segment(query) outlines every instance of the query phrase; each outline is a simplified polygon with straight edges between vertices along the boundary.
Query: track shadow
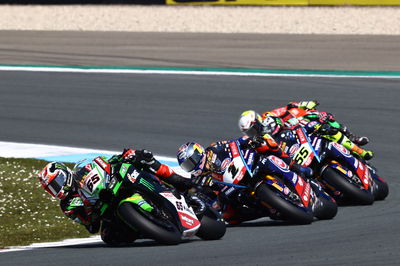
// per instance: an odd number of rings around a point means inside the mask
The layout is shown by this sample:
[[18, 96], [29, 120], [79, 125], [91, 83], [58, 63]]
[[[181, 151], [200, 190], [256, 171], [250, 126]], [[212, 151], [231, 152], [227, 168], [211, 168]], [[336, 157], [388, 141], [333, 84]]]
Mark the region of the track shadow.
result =
[[227, 225], [228, 228], [243, 227], [267, 227], [286, 226], [302, 226], [300, 225], [292, 222], [281, 220], [263, 220], [265, 219], [258, 221], [256, 220], [252, 221], [248, 221], [241, 223], [237, 225]]
[[[141, 239], [129, 244], [123, 244], [115, 246], [108, 245], [102, 242], [85, 244], [80, 244], [64, 246], [50, 247], [48, 248], [55, 249], [80, 249], [84, 248], [86, 249], [107, 248], [125, 248], [130, 247], [128, 248], [151, 247], [172, 246], [170, 245], [161, 244], [153, 240], [147, 239]], [[201, 239], [186, 239], [188, 240], [183, 240], [180, 244], [188, 243], [197, 241], [201, 241]]]

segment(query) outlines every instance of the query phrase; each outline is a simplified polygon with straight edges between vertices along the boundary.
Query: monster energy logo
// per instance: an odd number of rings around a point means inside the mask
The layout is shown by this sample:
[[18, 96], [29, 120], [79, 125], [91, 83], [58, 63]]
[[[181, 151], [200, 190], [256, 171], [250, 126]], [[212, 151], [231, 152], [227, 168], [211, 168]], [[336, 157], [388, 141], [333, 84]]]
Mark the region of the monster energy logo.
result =
[[139, 182], [139, 183], [143, 185], [147, 188], [152, 191], [154, 191], [154, 186], [146, 180], [143, 178], [141, 178]]

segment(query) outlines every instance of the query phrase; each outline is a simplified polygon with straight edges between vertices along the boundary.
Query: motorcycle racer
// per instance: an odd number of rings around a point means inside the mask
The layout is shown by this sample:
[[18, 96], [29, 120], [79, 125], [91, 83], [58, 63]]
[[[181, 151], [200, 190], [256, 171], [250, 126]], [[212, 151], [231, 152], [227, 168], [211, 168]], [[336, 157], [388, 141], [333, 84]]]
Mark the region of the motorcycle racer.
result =
[[299, 102], [290, 102], [288, 105], [265, 112], [262, 114], [262, 118], [265, 118], [269, 115], [276, 116], [280, 118], [285, 122], [294, 117], [302, 117], [310, 121], [319, 120], [320, 122], [327, 123], [340, 131], [353, 142], [358, 145], [361, 146], [365, 145], [369, 143], [368, 137], [362, 136], [363, 137], [358, 137], [350, 131], [347, 127], [340, 123], [335, 120], [333, 115], [329, 113], [325, 112], [317, 111], [316, 108], [319, 104], [317, 101], [303, 101]]
[[[299, 125], [297, 121], [290, 128], [288, 125], [284, 126], [280, 118], [271, 116], [267, 116], [261, 123], [261, 119], [256, 119], [255, 126], [251, 123], [244, 123], [247, 121], [253, 121], [253, 119], [255, 112], [251, 111], [252, 115], [246, 114], [239, 119], [239, 126], [244, 134], [251, 134], [257, 137], [264, 136], [261, 134], [268, 134], [273, 135], [281, 148], [292, 156], [296, 150], [292, 150], [292, 145], [296, 145], [296, 137], [294, 131]], [[341, 133], [336, 129], [327, 124], [323, 124], [316, 121], [311, 121], [306, 124], [303, 128], [309, 133], [316, 133], [322, 137], [331, 141], [333, 140], [332, 136], [340, 135]], [[338, 145], [328, 145], [327, 149], [327, 153], [328, 157], [335, 158], [336, 151]]]
[[[324, 137], [330, 140], [341, 144], [354, 154], [368, 160], [373, 159], [373, 152], [363, 149], [350, 140], [343, 131], [346, 129], [347, 134], [350, 134], [347, 128], [337, 123], [332, 114], [311, 110], [306, 110], [293, 107], [289, 103], [289, 110], [287, 107], [277, 108], [281, 111], [270, 112], [266, 112], [261, 116], [251, 109], [242, 113], [239, 120], [239, 129], [245, 134], [250, 134], [254, 136], [263, 136], [267, 131], [274, 135], [278, 133], [280, 129], [293, 126], [293, 122], [298, 123], [304, 126], [310, 121], [314, 121], [321, 125], [316, 127], [318, 128], [324, 124], [325, 132]], [[359, 142], [368, 140], [366, 137], [357, 138], [352, 135], [354, 138], [358, 139]], [[271, 131], [267, 128], [273, 126], [275, 130]], [[286, 111], [282, 112], [285, 108]]]
[[[60, 200], [60, 207], [64, 214], [69, 218], [80, 224], [84, 225], [90, 233], [95, 234], [100, 230], [102, 239], [105, 243], [109, 244], [132, 243], [138, 236], [123, 223], [118, 219], [109, 220], [105, 219], [100, 219], [97, 209], [79, 193], [79, 181], [92, 170], [90, 163], [75, 171], [73, 171], [64, 164], [59, 162], [52, 162], [47, 164], [39, 174], [39, 179], [44, 189], [52, 196]], [[122, 162], [129, 162], [133, 164], [138, 168], [148, 172], [160, 178], [167, 183], [172, 185], [179, 190], [186, 190], [192, 186], [191, 181], [175, 173], [168, 165], [162, 164], [154, 158], [153, 154], [147, 150], [141, 150], [125, 149], [122, 154], [112, 156], [108, 161], [113, 168]]]
[[[205, 149], [199, 144], [194, 142], [189, 142], [182, 145], [179, 149], [177, 155], [177, 159], [180, 166], [184, 171], [191, 173], [191, 177], [193, 182], [203, 187], [210, 187], [216, 192], [215, 194], [207, 193], [207, 195], [214, 200], [217, 200], [216, 194], [218, 194], [218, 201], [225, 220], [230, 224], [237, 224], [244, 221], [258, 218], [265, 215], [240, 204], [236, 201], [233, 202], [223, 197], [223, 194], [217, 193], [222, 187], [212, 180], [222, 180], [222, 177], [230, 161], [230, 147], [228, 141], [220, 141], [213, 143]], [[256, 149], [267, 160], [259, 160], [253, 173], [258, 173], [268, 171], [271, 167], [271, 163], [269, 159], [274, 156], [280, 158], [290, 166], [291, 170], [303, 176], [312, 176], [312, 170], [307, 167], [303, 167], [294, 163], [288, 155], [280, 149], [276, 142], [272, 138], [268, 139], [268, 143], [263, 146], [259, 145], [254, 141], [246, 137], [236, 139], [243, 149], [249, 148]]]

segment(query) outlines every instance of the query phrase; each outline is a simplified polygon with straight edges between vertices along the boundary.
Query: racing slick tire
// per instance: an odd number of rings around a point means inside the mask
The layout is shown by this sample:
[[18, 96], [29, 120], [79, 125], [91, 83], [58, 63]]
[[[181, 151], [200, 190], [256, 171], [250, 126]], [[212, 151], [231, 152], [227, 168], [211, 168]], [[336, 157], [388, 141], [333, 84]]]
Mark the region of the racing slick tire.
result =
[[256, 190], [256, 194], [260, 200], [278, 211], [282, 215], [285, 220], [299, 224], [310, 224], [313, 220], [313, 214], [305, 211], [282, 198], [278, 195], [265, 184], [260, 184]]
[[344, 174], [339, 172], [334, 169], [330, 167], [326, 167], [326, 168], [321, 175], [323, 180], [343, 193], [345, 197], [351, 200], [356, 203], [363, 205], [371, 205], [374, 201], [374, 195], [370, 192], [362, 189], [352, 184], [347, 180], [347, 176], [344, 176]]
[[199, 229], [195, 235], [204, 240], [216, 240], [221, 238], [225, 235], [226, 231], [226, 226], [224, 220], [218, 212], [213, 209], [209, 207], [208, 206], [201, 219], [201, 225]]
[[165, 227], [155, 223], [149, 219], [145, 217], [145, 215], [140, 212], [133, 207], [132, 203], [126, 202], [120, 205], [118, 209], [118, 213], [122, 220], [129, 226], [139, 231], [140, 234], [147, 238], [153, 239], [162, 244], [173, 245], [179, 244], [181, 241], [181, 233], [178, 229], [174, 223], [168, 220], [163, 220], [166, 226]]

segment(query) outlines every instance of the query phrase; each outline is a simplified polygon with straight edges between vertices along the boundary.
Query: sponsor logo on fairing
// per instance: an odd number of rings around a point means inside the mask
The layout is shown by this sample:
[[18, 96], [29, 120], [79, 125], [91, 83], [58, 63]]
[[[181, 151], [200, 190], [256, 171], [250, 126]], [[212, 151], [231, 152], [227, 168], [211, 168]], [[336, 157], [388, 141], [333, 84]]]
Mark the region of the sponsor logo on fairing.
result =
[[233, 183], [236, 184], [240, 182], [243, 178], [246, 172], [247, 171], [245, 167], [243, 167], [240, 171], [234, 178]]
[[285, 112], [286, 114], [287, 108], [285, 107], [280, 107], [282, 108], [273, 109], [275, 110], [271, 111], [275, 116], [280, 116], [284, 114]]
[[308, 123], [307, 126], [311, 128], [312, 128], [319, 123], [316, 121], [312, 121]]
[[299, 114], [299, 110], [295, 108], [294, 108], [290, 110], [290, 114], [291, 113], [295, 116], [297, 116]]
[[[235, 189], [234, 187], [231, 187], [225, 191], [223, 191], [225, 195], [228, 195], [232, 193]], [[229, 186], [224, 187], [226, 188]]]
[[300, 143], [302, 144], [307, 142], [307, 140], [304, 134], [304, 133], [301, 128], [300, 128], [296, 130], [297, 135], [298, 135]]
[[229, 145], [231, 152], [232, 156], [235, 157], [239, 156], [239, 151], [237, 146], [235, 142], [230, 142]]
[[172, 194], [173, 193], [169, 191], [165, 191], [159, 194], [166, 198], [170, 198], [175, 199], [177, 198]]
[[354, 165], [355, 169], [357, 169], [359, 164], [359, 161], [358, 160], [354, 160]]
[[93, 160], [105, 170], [108, 169], [109, 165], [109, 164], [104, 161], [101, 157], [98, 157]]
[[251, 152], [247, 160], [247, 164], [250, 165], [253, 163], [254, 159], [254, 152]]
[[181, 223], [185, 228], [191, 229], [196, 227], [200, 225], [200, 221], [195, 217], [197, 216], [191, 216], [183, 212], [179, 211], [178, 211]]
[[187, 225], [192, 226], [194, 224], [194, 220], [189, 218], [188, 217], [183, 215], [182, 213], [180, 216], [181, 218]]
[[285, 195], [288, 195], [290, 191], [289, 188], [285, 187], [284, 187], [283, 191]]
[[221, 170], [222, 172], [225, 171], [226, 167], [230, 164], [231, 161], [230, 158], [226, 158], [226, 160], [225, 158], [221, 164]]
[[353, 173], [349, 170], [348, 169], [347, 175], [350, 177], [354, 176], [353, 175]]
[[344, 155], [349, 155], [350, 153], [345, 147], [335, 142], [331, 142], [331, 146], [332, 144], [338, 151]]
[[289, 150], [289, 155], [292, 156], [297, 152], [300, 146], [298, 145], [300, 144], [295, 144], [291, 146]]
[[287, 172], [287, 171], [289, 168], [287, 164], [281, 159], [275, 156], [269, 156], [268, 159], [276, 166], [281, 170]]
[[297, 174], [294, 174], [292, 179], [292, 183], [295, 184], [296, 184], [298, 179]]
[[303, 199], [304, 201], [308, 201], [310, 197], [310, 185], [311, 184], [307, 183], [305, 188], [304, 191]]
[[320, 140], [319, 138], [314, 146], [315, 151], [318, 152], [321, 146], [321, 138]]
[[127, 175], [129, 180], [133, 183], [135, 183], [137, 179], [138, 175], [139, 177], [139, 172], [135, 169], [132, 173], [128, 173]]

